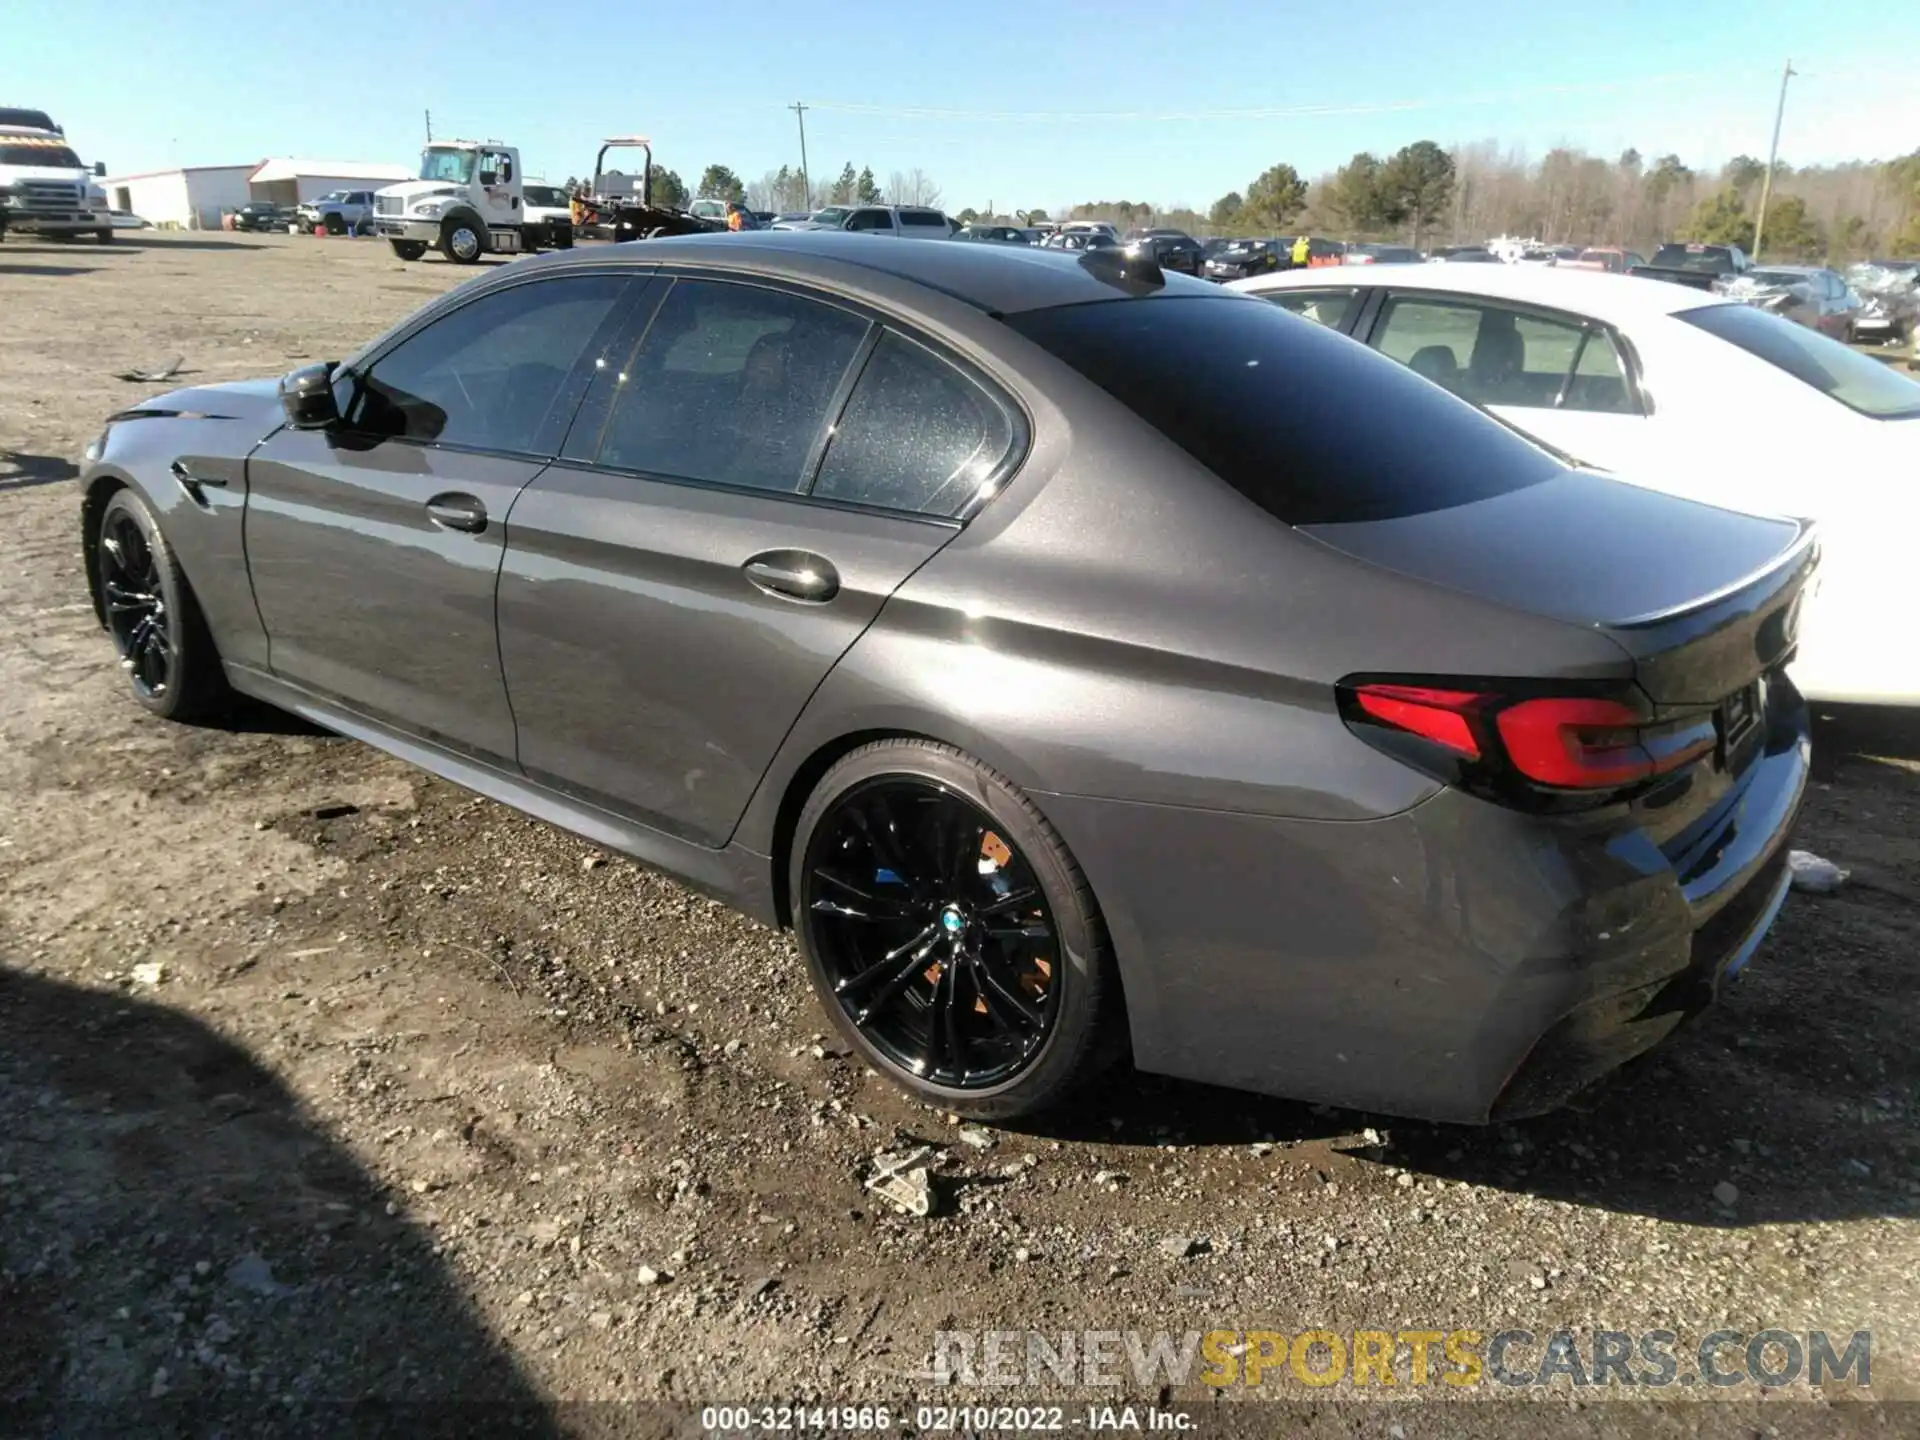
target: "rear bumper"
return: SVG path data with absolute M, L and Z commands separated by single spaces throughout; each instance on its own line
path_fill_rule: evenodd
M 1784 896 L 1786 844 L 1808 779 L 1808 713 L 1796 699 L 1770 718 L 1766 748 L 1687 854 L 1669 858 L 1643 831 L 1617 817 L 1554 823 L 1505 810 L 1451 789 L 1389 819 L 1357 822 L 1300 821 L 1052 795 L 1037 798 L 1085 868 L 1110 926 L 1124 986 L 1136 1061 L 1142 1069 L 1248 1090 L 1434 1120 L 1476 1123 L 1550 1110 L 1670 1034 L 1753 956 Z

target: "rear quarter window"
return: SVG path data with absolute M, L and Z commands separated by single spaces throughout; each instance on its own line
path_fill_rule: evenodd
M 1289 525 L 1310 525 L 1396 518 L 1469 504 L 1545 481 L 1563 470 L 1546 450 L 1364 346 L 1255 298 L 1164 296 L 1066 306 L 1011 315 L 1006 323 L 1083 374 L 1263 509 Z
M 1920 382 L 1881 362 L 1861 354 L 1807 326 L 1803 326 L 1749 305 L 1714 305 L 1681 312 L 1676 317 L 1784 371 L 1858 413 L 1878 419 L 1911 419 L 1920 416 Z

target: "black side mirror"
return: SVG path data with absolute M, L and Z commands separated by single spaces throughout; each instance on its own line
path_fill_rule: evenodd
M 327 363 L 317 363 L 288 372 L 279 382 L 279 395 L 288 425 L 298 429 L 324 429 L 339 422 L 341 417 L 333 390 L 333 367 Z
M 95 162 L 92 168 L 92 174 L 96 177 L 105 177 L 107 170 L 103 162 Z

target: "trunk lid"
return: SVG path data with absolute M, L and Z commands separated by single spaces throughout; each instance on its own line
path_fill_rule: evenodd
M 1733 512 L 1622 483 L 1588 471 L 1570 470 L 1553 479 L 1475 503 L 1390 519 L 1299 527 L 1301 533 L 1357 559 L 1516 610 L 1602 631 L 1633 658 L 1637 683 L 1660 709 L 1720 705 L 1785 660 L 1797 636 L 1800 602 L 1818 555 L 1810 523 Z

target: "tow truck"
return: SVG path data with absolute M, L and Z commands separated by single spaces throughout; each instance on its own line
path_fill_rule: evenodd
M 0 236 L 8 230 L 66 239 L 89 234 L 101 245 L 114 241 L 113 225 L 104 191 L 92 181 L 106 172 L 103 164 L 83 165 L 61 132 L 49 125 L 0 125 Z M 37 112 L 17 111 L 18 118 L 48 119 Z
M 550 243 L 571 243 L 570 230 L 562 241 L 553 224 L 527 214 L 519 150 L 498 141 L 433 141 L 423 149 L 418 179 L 380 189 L 374 196 L 373 228 L 403 261 L 419 260 L 433 247 L 454 263 L 471 264 L 487 253 L 514 254 L 533 252 Z
M 716 222 L 682 210 L 653 204 L 651 183 L 652 155 L 649 138 L 642 136 L 618 136 L 605 139 L 598 152 L 588 194 L 573 201 L 574 231 L 619 242 L 726 230 L 724 220 Z M 608 194 L 605 161 L 611 149 L 639 149 L 643 155 L 637 194 Z

